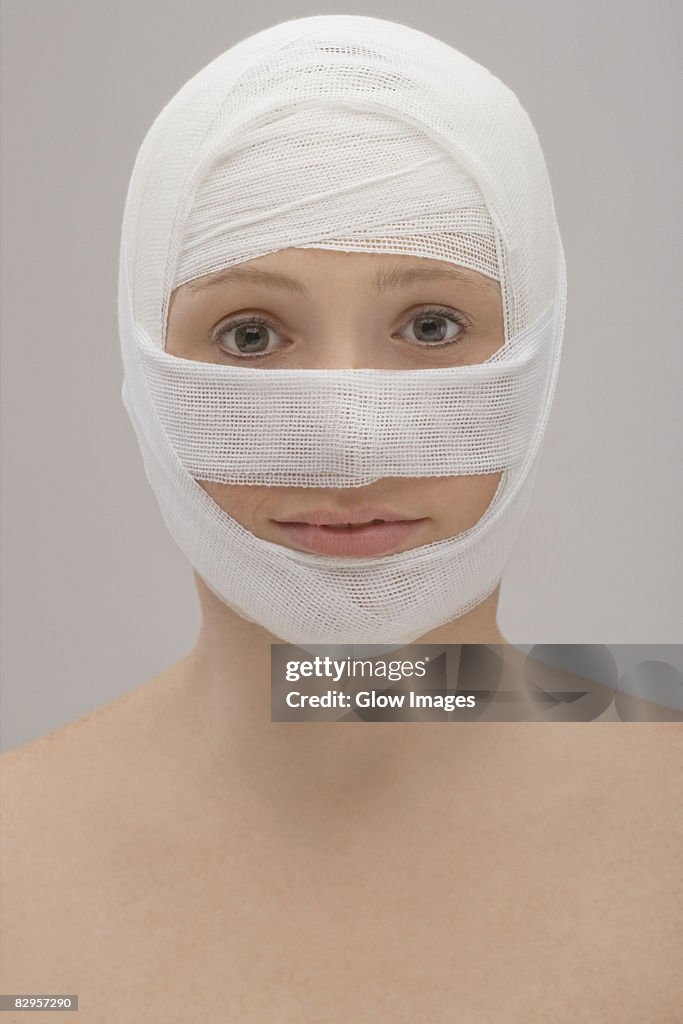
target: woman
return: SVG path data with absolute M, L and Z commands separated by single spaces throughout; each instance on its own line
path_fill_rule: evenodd
M 533 129 L 512 94 L 484 69 L 431 36 L 378 19 L 337 16 L 291 20 L 241 42 L 200 72 L 161 113 L 139 153 L 127 200 L 122 242 L 120 305 L 126 401 L 165 521 L 195 569 L 204 618 L 196 646 L 181 663 L 112 704 L 7 758 L 4 991 L 78 992 L 86 1020 L 235 1021 L 674 1021 L 678 999 L 670 937 L 675 919 L 667 896 L 676 864 L 665 814 L 674 802 L 673 745 L 666 728 L 640 727 L 638 751 L 623 726 L 435 725 L 390 722 L 368 729 L 270 723 L 268 688 L 271 643 L 503 643 L 495 617 L 500 578 L 527 502 L 557 371 L 564 315 L 564 261 L 543 160 Z

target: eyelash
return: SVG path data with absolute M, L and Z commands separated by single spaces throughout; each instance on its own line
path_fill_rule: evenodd
M 437 307 L 426 307 L 415 313 L 406 321 L 406 325 L 421 316 L 437 315 L 446 319 L 460 327 L 461 331 L 457 337 L 438 342 L 423 342 L 411 339 L 410 344 L 427 349 L 442 348 L 460 343 L 471 326 L 462 315 L 450 310 Z M 218 345 L 229 332 L 244 324 L 256 324 L 267 327 L 277 333 L 281 333 L 271 321 L 257 315 L 249 315 L 226 322 L 214 331 L 214 339 Z M 275 353 L 268 352 L 249 354 L 227 352 L 223 349 L 226 354 L 240 360 L 263 359 Z

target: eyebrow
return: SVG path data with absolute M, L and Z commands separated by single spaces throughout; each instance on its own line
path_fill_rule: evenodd
M 419 281 L 434 280 L 449 280 L 485 289 L 498 283 L 486 277 L 486 283 L 480 280 L 481 275 L 476 275 L 454 265 L 450 267 L 430 267 L 394 268 L 390 270 L 380 269 L 374 278 L 373 287 L 376 295 Z M 190 290 L 198 292 L 227 284 L 256 284 L 266 287 L 277 288 L 301 295 L 308 295 L 307 289 L 301 282 L 294 278 L 278 272 L 261 270 L 256 268 L 233 267 L 205 278 L 201 278 L 188 282 L 187 286 Z

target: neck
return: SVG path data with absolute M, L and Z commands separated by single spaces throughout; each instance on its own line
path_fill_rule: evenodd
M 357 795 L 359 785 L 369 796 L 369 790 L 419 774 L 428 775 L 433 757 L 432 771 L 441 762 L 433 723 L 383 723 L 373 728 L 359 728 L 347 723 L 271 723 L 270 718 L 270 645 L 283 641 L 258 625 L 246 621 L 220 601 L 196 575 L 202 611 L 202 625 L 196 645 L 187 658 L 176 667 L 180 719 L 188 724 L 187 734 L 197 737 L 196 749 L 188 751 L 193 760 L 199 759 L 223 785 L 228 775 L 231 787 L 243 780 L 253 796 L 257 790 L 264 799 L 287 792 L 291 798 L 318 806 L 326 801 Z M 445 624 L 417 639 L 416 643 L 473 643 L 506 644 L 495 622 L 499 590 L 463 617 Z M 443 729 L 453 730 L 449 723 Z

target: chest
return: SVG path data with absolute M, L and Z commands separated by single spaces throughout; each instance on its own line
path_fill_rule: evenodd
M 37 978 L 43 992 L 78 993 L 84 1019 L 95 1024 L 134 1019 L 272 1024 L 423 1021 L 474 1024 L 525 1024 L 529 1022 L 673 1020 L 676 911 L 665 895 L 665 882 L 642 863 L 634 836 L 630 851 L 606 835 L 566 841 L 530 823 L 524 837 L 499 831 L 469 842 L 460 830 L 435 824 L 431 838 L 396 834 L 373 849 L 346 847 L 315 852 L 244 843 L 224 849 L 176 851 L 162 845 L 109 851 L 106 872 L 86 858 L 54 866 L 62 881 L 36 873 L 24 882 L 24 914 L 11 914 L 17 923 L 10 952 L 12 991 L 33 991 Z

